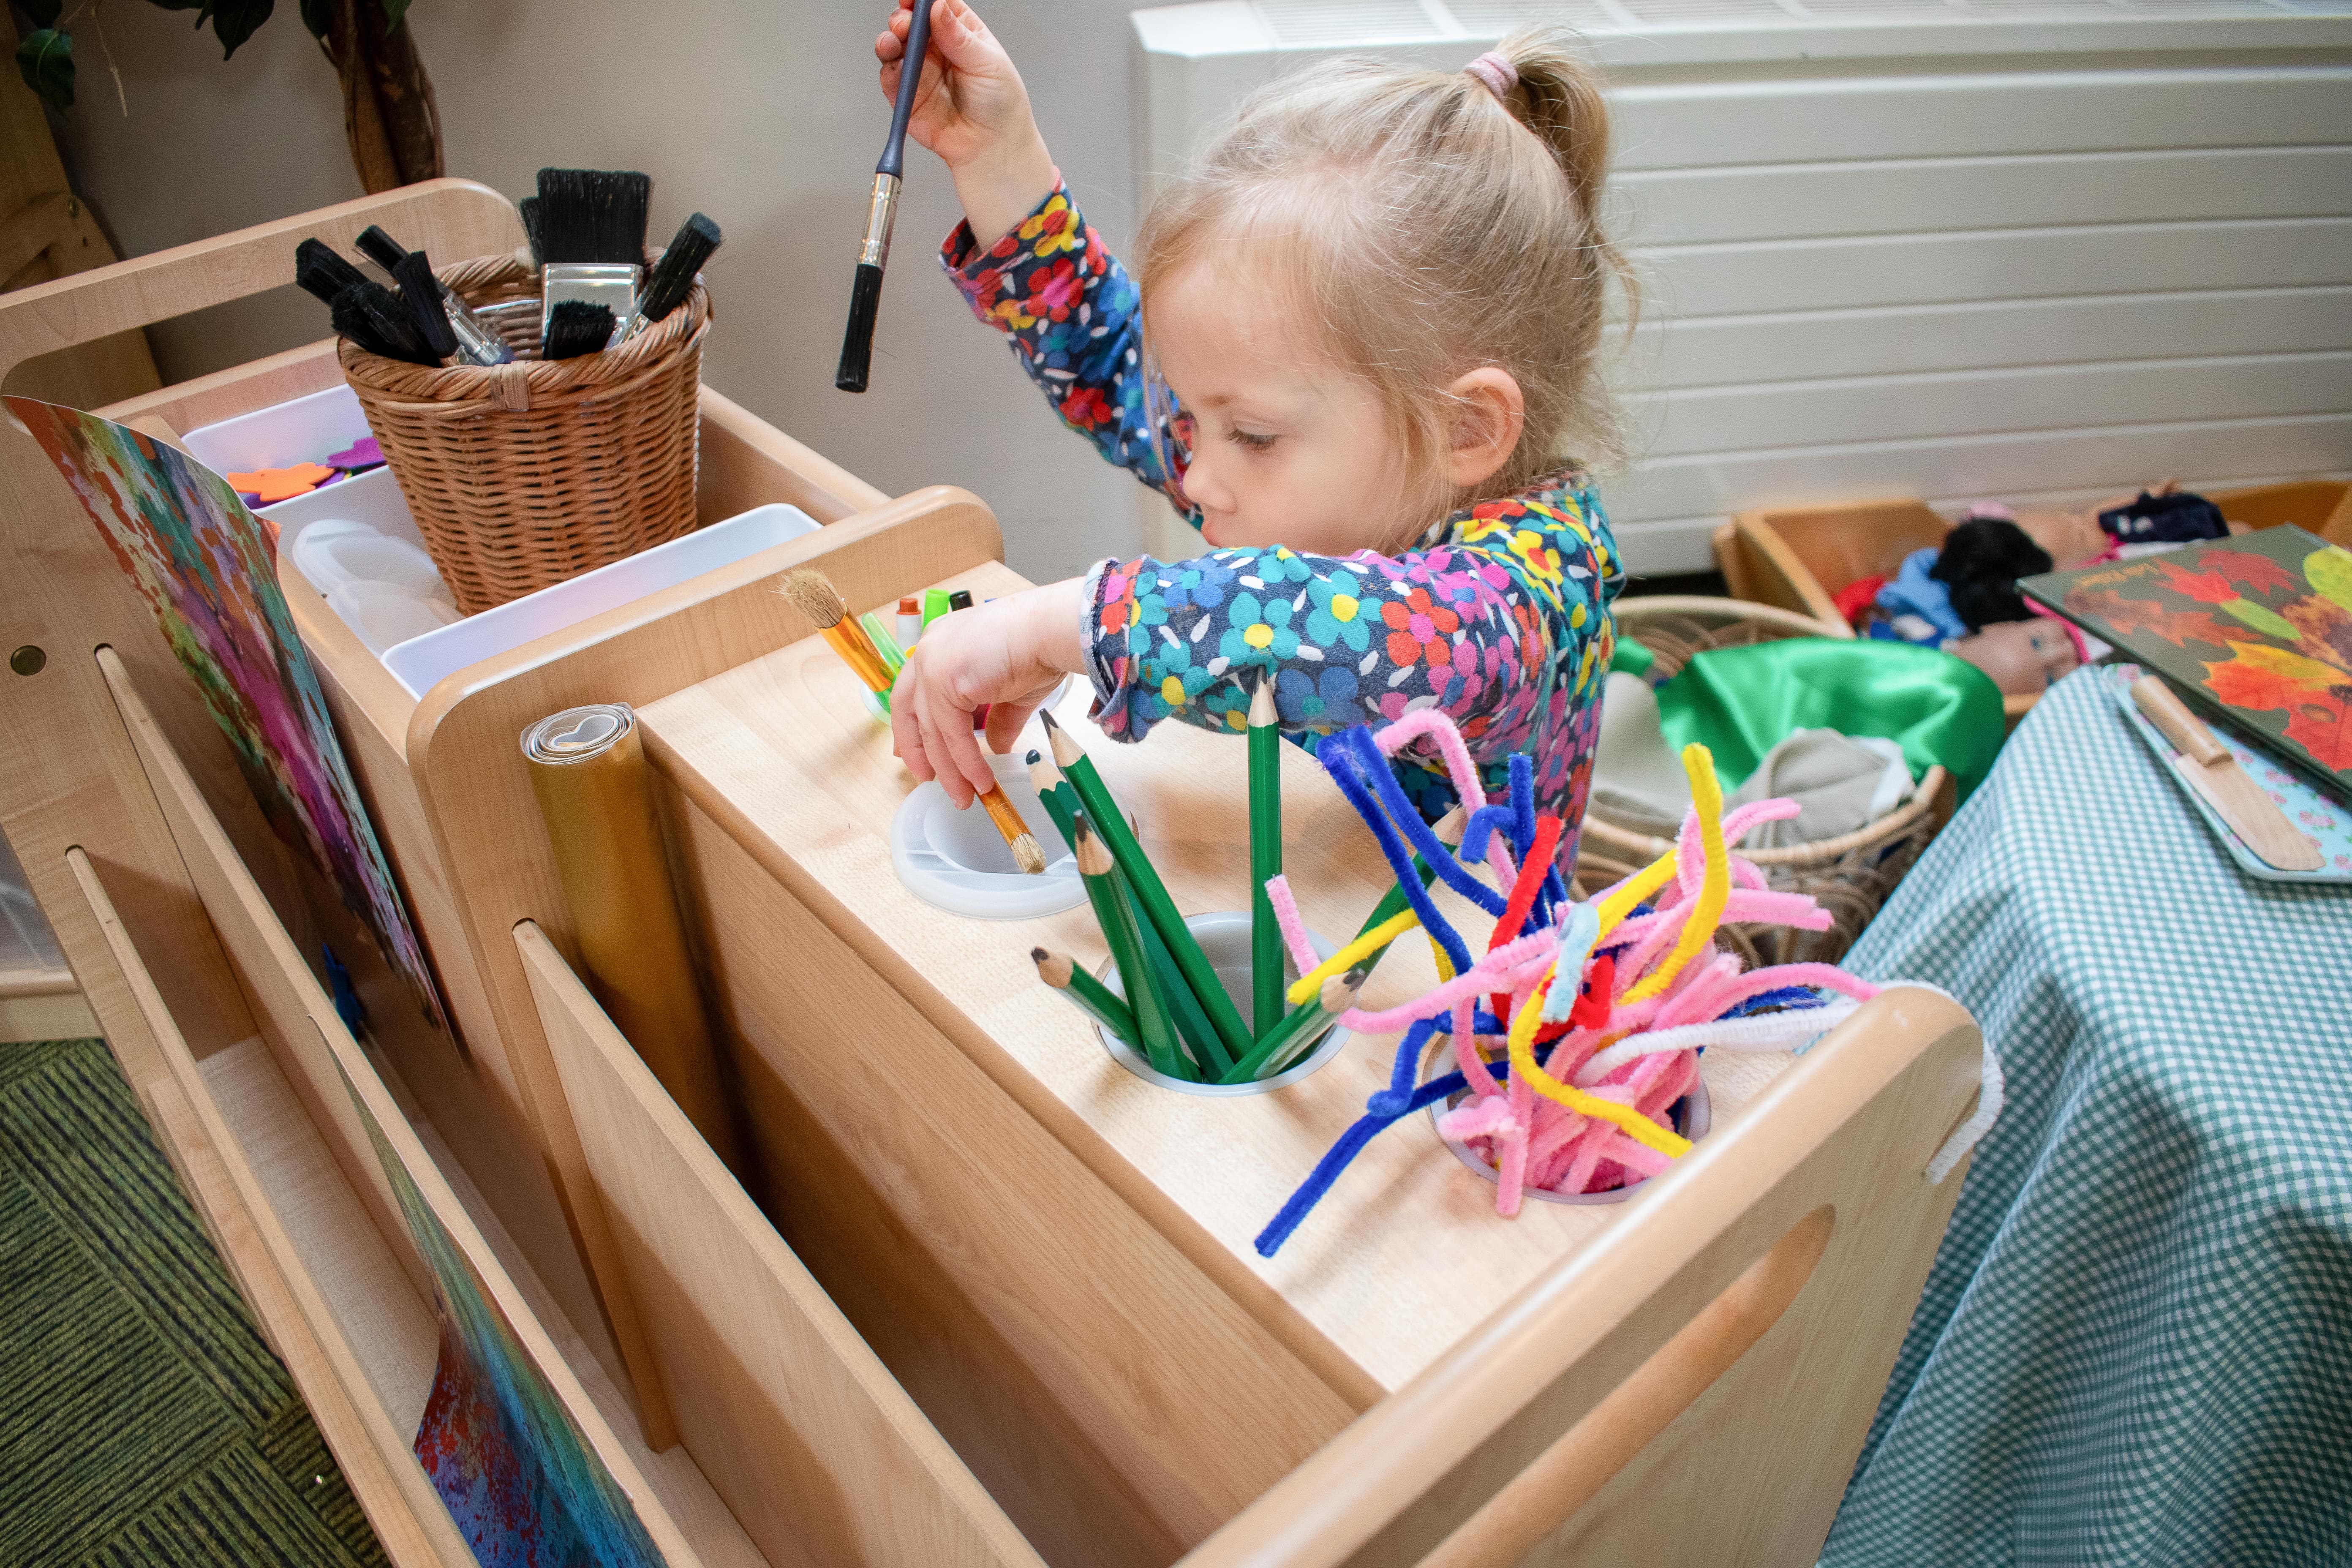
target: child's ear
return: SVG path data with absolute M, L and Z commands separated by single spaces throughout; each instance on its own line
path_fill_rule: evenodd
M 1515 378 L 1498 367 L 1484 366 L 1463 374 L 1448 387 L 1454 408 L 1447 458 L 1449 480 L 1457 490 L 1478 486 L 1504 467 L 1516 449 L 1525 425 L 1524 395 Z

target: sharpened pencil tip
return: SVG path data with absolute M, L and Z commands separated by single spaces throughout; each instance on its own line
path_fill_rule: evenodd
M 1025 875 L 1043 875 L 1047 866 L 1040 844 L 1034 835 L 1024 833 L 1014 838 L 1009 846 L 1017 866 Z
M 1279 714 L 1271 672 L 1262 670 L 1256 679 L 1247 721 L 1251 727 L 1273 726 L 1279 723 Z

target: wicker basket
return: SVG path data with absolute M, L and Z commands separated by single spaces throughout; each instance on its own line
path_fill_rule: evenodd
M 1722 928 L 1718 939 L 1753 965 L 1801 962 L 1833 962 L 1846 952 L 1948 817 L 1952 784 L 1945 768 L 1932 765 L 1902 805 L 1860 830 L 1818 843 L 1743 852 L 1776 889 L 1811 895 L 1832 914 L 1832 926 L 1819 933 L 1770 926 Z M 1613 610 L 1618 634 L 1635 637 L 1656 655 L 1658 668 L 1672 675 L 1700 651 L 1787 638 L 1828 635 L 1819 622 L 1793 612 L 1743 601 L 1700 597 L 1659 596 L 1619 600 Z M 1611 823 L 1597 810 L 1588 809 L 1577 854 L 1577 879 L 1587 890 L 1601 888 L 1632 874 L 1674 847 L 1667 840 Z
M 519 359 L 497 367 L 436 368 L 369 354 L 344 339 L 339 358 L 433 558 L 462 613 L 475 614 L 671 540 L 695 528 L 700 349 L 711 318 L 706 289 L 698 282 L 685 305 L 617 349 L 562 361 L 541 361 L 538 274 L 514 256 L 497 256 L 438 269 L 443 280 L 500 332 Z

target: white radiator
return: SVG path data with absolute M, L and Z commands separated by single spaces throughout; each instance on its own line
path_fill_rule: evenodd
M 2075 500 L 2175 474 L 2194 486 L 2352 472 L 2352 0 L 2224 0 L 2219 4 L 1971 0 L 1223 0 L 1137 11 L 1136 133 L 1145 194 L 1251 86 L 1322 57 L 1369 51 L 1453 68 L 1525 19 L 1555 18 L 1583 29 L 1613 85 L 1619 221 L 1645 280 L 1641 325 L 1619 368 L 1637 437 L 1633 464 L 1602 489 L 1629 564 L 1641 573 L 1706 567 L 1709 533 L 1732 510 L 1868 496 Z

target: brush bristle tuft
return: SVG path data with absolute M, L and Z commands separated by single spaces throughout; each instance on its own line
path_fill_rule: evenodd
M 639 313 L 646 322 L 658 322 L 680 306 L 688 296 L 698 272 L 721 243 L 719 226 L 704 214 L 695 213 L 685 221 L 649 274 Z
M 425 343 L 437 359 L 446 359 L 457 353 L 457 340 L 441 297 L 440 289 L 425 252 L 406 253 L 393 269 L 407 310 Z
M 1046 861 L 1038 839 L 1032 834 L 1024 833 L 1015 837 L 1009 846 L 1013 858 L 1020 870 L 1026 875 L 1035 876 L 1044 874 L 1046 868 Z
M 803 567 L 786 574 L 780 583 L 779 591 L 805 616 L 822 629 L 830 629 L 846 616 L 846 604 L 830 580 L 817 568 Z
M 381 226 L 371 226 L 356 238 L 355 247 L 362 254 L 390 274 L 407 253 L 406 247 L 394 239 Z
M 307 238 L 297 247 L 295 282 L 308 293 L 331 306 L 336 296 L 351 285 L 367 280 L 358 268 L 326 244 L 315 238 Z
M 878 306 L 884 274 L 882 268 L 860 262 L 856 269 L 850 310 L 836 376 L 836 389 L 862 395 L 867 388 L 870 375 L 873 338 L 878 317 Z

